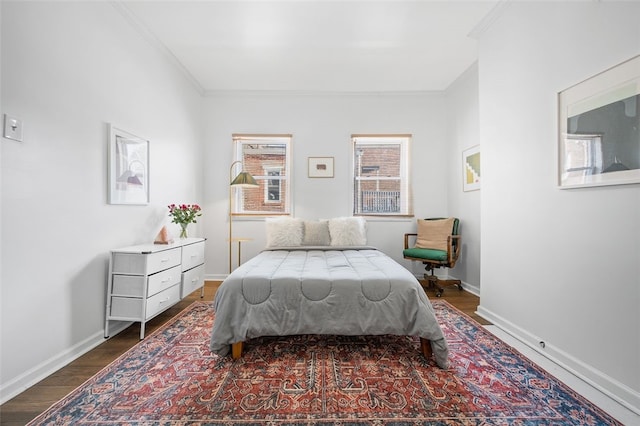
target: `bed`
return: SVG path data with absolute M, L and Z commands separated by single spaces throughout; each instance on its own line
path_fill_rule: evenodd
M 420 337 L 420 349 L 426 357 L 432 357 L 440 368 L 448 369 L 448 347 L 442 331 L 436 319 L 431 304 L 416 278 L 404 267 L 377 249 L 367 246 L 339 246 L 333 245 L 270 248 L 261 252 L 238 268 L 225 279 L 217 291 L 214 302 L 215 317 L 210 344 L 211 351 L 222 356 L 230 354 L 235 358 L 242 356 L 243 342 L 262 336 L 280 336 L 310 334 L 339 335 L 403 335 Z

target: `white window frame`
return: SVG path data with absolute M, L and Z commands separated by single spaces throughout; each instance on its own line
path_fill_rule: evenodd
M 264 197 L 266 203 L 278 203 L 282 202 L 282 181 L 279 177 L 282 173 L 282 167 L 265 167 L 264 170 L 265 170 L 264 174 L 269 177 L 265 186 Z M 277 200 L 273 200 L 269 199 L 269 190 L 271 185 L 270 182 L 274 180 L 278 180 L 278 194 L 279 198 Z M 278 175 L 271 175 L 268 173 L 274 172 L 278 172 Z
M 398 134 L 388 135 L 384 134 L 376 135 L 352 135 L 352 150 L 351 154 L 352 162 L 352 198 L 353 202 L 352 211 L 354 216 L 373 216 L 396 217 L 404 217 L 413 216 L 413 211 L 410 178 L 410 150 L 411 134 Z M 386 145 L 394 145 L 396 144 L 400 146 L 400 167 L 399 176 L 387 177 L 389 176 L 379 176 L 373 177 L 359 176 L 362 167 L 358 162 L 358 146 Z M 400 208 L 398 212 L 364 212 L 361 205 L 358 201 L 360 192 L 359 183 L 366 181 L 376 181 L 380 182 L 385 180 L 400 180 Z
M 252 175 L 259 184 L 264 180 L 264 188 L 261 193 L 265 200 L 265 204 L 272 204 L 268 200 L 268 181 L 275 179 L 280 180 L 280 192 L 281 202 L 284 204 L 283 211 L 247 211 L 244 207 L 244 191 L 259 190 L 239 188 L 235 189 L 233 196 L 234 198 L 232 216 L 261 216 L 265 217 L 276 216 L 291 215 L 292 197 L 291 187 L 292 183 L 291 151 L 292 139 L 292 134 L 232 134 L 234 146 L 234 157 L 233 161 L 241 161 L 244 169 L 243 146 L 252 144 L 269 145 L 285 145 L 285 156 L 284 167 L 277 167 L 281 171 L 279 176 L 268 176 L 268 170 L 275 169 L 276 167 L 261 167 L 263 175 Z

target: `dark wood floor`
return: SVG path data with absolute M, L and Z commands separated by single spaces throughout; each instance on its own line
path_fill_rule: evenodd
M 89 352 L 4 404 L 0 406 L 0 426 L 23 426 L 57 401 L 65 396 L 137 343 L 139 342 L 139 324 L 135 324 L 108 340 Z M 485 320 L 475 314 L 476 309 L 479 303 L 479 298 L 472 294 L 465 291 L 460 291 L 453 287 L 447 287 L 441 298 L 446 300 L 471 317 L 482 324 L 489 324 Z M 200 292 L 197 291 L 146 324 L 146 334 L 148 335 L 185 308 L 195 300 L 200 300 Z M 210 281 L 205 284 L 205 291 L 204 300 L 212 301 L 220 282 Z M 435 298 L 435 292 L 431 290 L 426 290 L 430 298 Z

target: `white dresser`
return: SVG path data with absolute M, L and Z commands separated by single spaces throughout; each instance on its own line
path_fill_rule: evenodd
M 105 338 L 109 336 L 109 320 L 141 322 L 140 339 L 144 339 L 145 323 L 197 289 L 203 291 L 204 279 L 204 260 L 205 238 L 184 238 L 167 245 L 153 244 L 138 245 L 112 250 L 110 256 L 106 309 Z

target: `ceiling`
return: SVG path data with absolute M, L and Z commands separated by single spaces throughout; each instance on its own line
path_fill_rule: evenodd
M 236 91 L 363 92 L 439 91 L 445 89 L 477 59 L 477 41 L 470 35 L 501 1 L 463 0 L 393 0 L 381 1 L 352 0 L 332 1 L 324 0 L 253 1 L 187 0 L 177 1 L 154 0 L 148 1 L 117 1 L 113 4 L 150 40 L 161 48 L 188 76 L 203 93 Z

